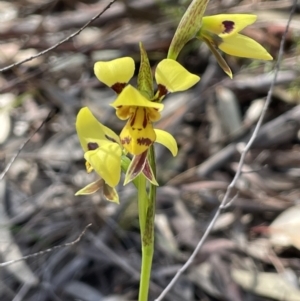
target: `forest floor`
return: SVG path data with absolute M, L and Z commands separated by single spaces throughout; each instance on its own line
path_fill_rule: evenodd
M 180 18 L 190 1 L 144 0 L 118 1 L 78 35 L 42 56 L 0 73 L 0 168 L 1 173 L 25 141 L 29 139 L 0 182 L 0 259 L 4 262 L 74 241 L 88 224 L 92 224 L 79 242 L 0 268 L 0 301 L 72 301 L 124 301 L 137 299 L 141 255 L 136 194 L 133 186 L 119 184 L 120 205 L 107 202 L 99 192 L 89 196 L 74 196 L 75 192 L 92 181 L 95 175 L 86 173 L 83 155 L 75 129 L 75 117 L 81 107 L 88 106 L 100 121 L 119 133 L 125 123 L 117 119 L 114 109 L 108 105 L 114 100 L 115 94 L 98 81 L 92 72 L 95 61 L 131 55 L 139 66 L 139 41 L 143 42 L 153 68 L 166 56 L 170 42 Z M 155 252 L 149 300 L 154 300 L 188 258 L 214 215 L 227 188 L 235 174 L 242 150 L 248 140 L 259 117 L 273 78 L 280 42 L 285 29 L 293 1 L 231 0 L 211 0 L 205 14 L 232 13 L 256 13 L 259 21 L 242 31 L 263 45 L 274 56 L 274 61 L 260 61 L 224 56 L 235 75 L 230 80 L 216 63 L 207 47 L 196 40 L 188 43 L 178 59 L 189 71 L 202 76 L 199 84 L 187 92 L 169 95 L 166 99 L 162 119 L 155 125 L 173 134 L 179 144 L 179 153 L 175 158 L 164 148 L 156 147 L 159 183 L 155 227 Z M 288 34 L 282 62 L 271 103 L 258 136 L 246 157 L 242 172 L 231 196 L 234 200 L 222 213 L 196 259 L 164 299 L 170 301 L 222 301 L 258 301 L 273 300 L 300 301 L 300 56 L 300 7 L 298 3 Z M 0 1 L 0 69 L 51 47 L 77 30 L 108 5 L 110 1 L 32 0 Z

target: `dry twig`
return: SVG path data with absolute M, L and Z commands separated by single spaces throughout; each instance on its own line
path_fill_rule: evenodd
M 109 9 L 116 0 L 112 0 L 104 9 L 92 18 L 83 26 L 78 30 L 72 34 L 67 37 L 56 44 L 38 53 L 37 54 L 15 63 L 12 64 L 1 69 L 0 68 L 0 72 L 3 72 L 8 70 L 12 68 L 20 65 L 26 62 L 30 61 L 43 55 L 53 50 L 62 44 L 68 41 L 78 35 L 87 27 L 94 21 L 100 17 L 103 13 Z
M 20 146 L 18 150 L 14 156 L 11 159 L 3 171 L 0 175 L 0 181 L 4 178 L 6 174 L 12 165 L 26 145 L 39 130 L 48 122 L 54 117 L 57 112 L 57 109 L 52 109 L 49 113 L 47 117 L 43 120 L 40 126 L 24 141 Z
M 242 173 L 242 170 L 247 152 L 248 152 L 257 136 L 260 129 L 266 113 L 269 106 L 271 102 L 272 98 L 273 91 L 276 83 L 277 77 L 280 67 L 280 65 L 283 54 L 286 37 L 291 21 L 297 5 L 297 0 L 294 0 L 292 8 L 289 17 L 285 30 L 281 40 L 277 63 L 274 69 L 274 75 L 261 115 L 256 125 L 252 135 L 249 140 L 242 152 L 238 166 L 237 171 L 232 181 L 227 188 L 226 192 L 213 218 L 209 224 L 205 232 L 191 255 L 184 265 L 179 269 L 173 278 L 167 286 L 155 301 L 161 301 L 171 289 L 179 278 L 187 269 L 191 265 L 195 258 L 198 253 L 202 247 L 206 239 L 210 233 L 216 221 L 224 208 L 231 202 L 229 199 L 233 189 L 236 185 L 237 181 Z
M 24 260 L 42 255 L 46 254 L 58 249 L 67 247 L 72 246 L 78 243 L 82 238 L 86 231 L 92 224 L 88 224 L 81 233 L 78 237 L 78 238 L 71 242 L 60 245 L 55 246 L 51 248 L 28 255 L 21 258 L 5 262 L 1 263 L 0 264 L 0 269 L 1 267 L 5 267 L 7 266 Z

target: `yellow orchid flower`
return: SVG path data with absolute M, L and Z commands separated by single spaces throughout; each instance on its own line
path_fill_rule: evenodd
M 126 85 L 134 74 L 134 62 L 132 58 L 128 57 L 122 58 L 107 62 L 97 62 L 94 68 L 95 74 L 99 80 L 113 89 L 118 95 L 117 99 L 111 104 L 116 110 L 117 116 L 123 120 L 128 120 L 120 135 L 122 146 L 130 153 L 134 155 L 139 155 L 146 151 L 157 139 L 157 134 L 153 128 L 152 123 L 160 119 L 160 112 L 163 108 L 163 104 L 160 103 L 167 93 L 187 90 L 198 82 L 201 79 L 195 75 L 190 73 L 176 61 L 169 59 L 162 60 L 157 66 L 155 74 L 158 90 L 155 96 L 149 87 L 153 83 L 153 79 L 149 80 L 149 75 L 144 70 L 140 70 L 139 74 L 144 77 L 139 82 L 140 91 L 130 84 Z M 172 141 L 161 137 L 171 135 L 161 130 L 158 135 L 162 136 L 157 140 L 168 148 L 174 153 L 177 146 L 163 143 L 165 140 Z M 143 60 L 143 51 L 142 53 L 142 62 Z M 148 64 L 144 62 L 144 66 Z
M 83 107 L 78 113 L 76 121 L 76 128 L 80 143 L 84 151 L 84 157 L 86 161 L 86 168 L 88 173 L 94 170 L 99 175 L 100 179 L 88 185 L 76 193 L 76 195 L 80 195 L 91 194 L 102 188 L 105 196 L 108 200 L 118 203 L 119 199 L 118 195 L 114 187 L 119 183 L 121 172 L 121 163 L 122 149 L 118 135 L 98 121 L 87 107 Z
M 120 134 L 121 142 L 125 149 L 130 153 L 134 155 L 139 155 L 148 149 L 157 138 L 151 123 L 160 119 L 160 112 L 163 108 L 163 104 L 155 102 L 152 102 L 145 98 L 137 89 L 130 85 L 127 85 L 119 96 L 112 104 L 116 111 L 117 116 L 121 119 L 124 120 L 128 119 L 127 123 Z
M 216 57 L 217 61 L 225 72 L 231 77 L 233 77 L 231 71 L 224 59 L 221 56 L 216 49 L 218 48 L 224 52 L 233 56 L 256 59 L 267 60 L 273 60 L 272 56 L 267 51 L 267 50 L 258 43 L 252 39 L 239 33 L 242 30 L 247 26 L 252 24 L 256 21 L 257 17 L 256 15 L 246 14 L 219 14 L 221 15 L 207 16 L 202 18 L 202 26 L 197 34 L 197 38 L 205 42 Z

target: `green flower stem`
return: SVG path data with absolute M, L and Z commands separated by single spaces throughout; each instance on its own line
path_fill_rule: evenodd
M 141 236 L 142 248 L 142 256 L 141 273 L 140 284 L 139 297 L 138 301 L 148 301 L 148 297 L 152 265 L 154 249 L 154 223 L 155 213 L 156 191 L 156 186 L 150 183 L 149 198 L 146 190 L 146 180 L 144 176 L 140 176 L 139 181 L 138 193 L 139 199 L 139 215 Z M 154 174 L 155 176 L 155 163 L 154 150 L 153 146 L 150 147 L 148 158 Z
M 142 175 L 141 174 L 138 178 L 138 204 L 139 216 L 139 220 L 141 236 L 141 240 L 143 243 L 143 235 L 145 231 L 146 218 L 147 214 L 148 198 L 146 187 L 146 178 Z
M 154 223 L 155 213 L 156 191 L 156 186 L 150 183 L 149 192 L 149 196 L 148 196 L 146 187 L 147 181 L 145 177 L 142 174 L 133 180 L 133 183 L 138 190 L 138 203 L 140 231 L 141 235 L 142 253 L 141 273 L 140 282 L 139 297 L 138 301 L 148 301 L 148 297 L 152 264 L 154 249 Z M 148 158 L 155 177 L 156 175 L 156 170 L 154 149 L 152 145 L 149 151 Z M 126 156 L 122 156 L 121 167 L 125 174 L 130 163 L 130 159 Z

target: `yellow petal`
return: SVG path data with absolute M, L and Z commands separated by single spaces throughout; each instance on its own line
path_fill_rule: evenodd
M 87 107 L 83 107 L 79 112 L 77 116 L 76 123 L 76 128 L 80 143 L 84 151 L 85 152 L 89 150 L 88 145 L 90 143 L 96 143 L 99 147 L 102 143 L 102 140 L 110 141 L 114 141 L 120 144 L 120 140 L 118 136 L 110 129 L 102 124 L 98 121 Z
M 124 148 L 130 153 L 134 155 L 138 155 L 144 152 L 148 149 L 151 144 L 153 144 L 156 138 L 156 135 L 153 129 L 152 122 L 148 119 L 147 112 L 146 108 L 135 108 L 136 111 L 127 122 L 120 135 L 121 142 Z
M 267 60 L 271 60 L 273 59 L 271 55 L 267 52 L 267 50 L 258 43 L 252 39 L 243 35 L 238 34 L 225 38 L 223 38 L 223 44 L 222 42 L 219 46 L 219 50 L 220 49 L 226 53 L 234 56 L 241 57 L 256 59 Z
M 117 109 L 118 107 L 127 106 L 134 106 L 139 107 L 154 108 L 160 111 L 163 109 L 164 105 L 160 103 L 151 102 L 151 101 L 146 98 L 136 89 L 132 86 L 131 85 L 127 85 L 123 90 L 119 96 L 118 95 L 117 99 L 110 105 Z
M 203 30 L 206 30 L 210 32 L 215 34 L 220 35 L 220 37 L 233 35 L 239 32 L 247 26 L 252 24 L 256 21 L 257 17 L 256 15 L 246 14 L 218 14 L 220 15 L 207 16 L 202 18 L 202 24 L 200 32 Z
M 94 150 L 87 151 L 84 155 L 84 157 L 98 174 L 109 186 L 114 187 L 119 183 L 121 171 L 121 159 L 122 151 L 119 145 L 115 143 L 107 142 L 102 142 L 102 146 Z
M 122 120 L 126 120 L 130 117 L 132 113 L 132 109 L 136 107 L 124 106 L 120 106 L 116 108 L 116 114 L 118 118 Z
M 92 194 L 96 192 L 101 188 L 102 188 L 104 184 L 104 180 L 102 179 L 98 179 L 98 180 L 89 184 L 77 192 L 76 192 L 75 196 L 80 195 L 88 195 Z
M 130 57 L 124 57 L 120 58 L 114 60 L 105 62 L 103 61 L 96 62 L 94 66 L 94 72 L 98 80 L 102 82 L 108 86 L 111 87 L 117 83 L 122 84 L 127 84 L 132 77 L 134 73 L 135 67 L 134 60 Z
M 154 141 L 163 145 L 167 148 L 169 149 L 173 156 L 176 156 L 178 152 L 178 148 L 177 143 L 174 137 L 169 133 L 165 131 L 158 129 L 154 129 L 154 130 L 156 134 L 156 141 Z
M 85 163 L 86 171 L 87 173 L 91 173 L 93 170 L 93 168 L 87 160 Z
M 200 77 L 189 72 L 181 65 L 177 62 L 171 59 L 164 59 L 158 64 L 156 69 L 155 76 L 157 84 L 163 86 L 170 92 L 174 92 L 183 91 L 188 89 L 195 85 L 200 79 Z
M 152 108 L 147 108 L 147 112 L 149 120 L 153 122 L 158 121 L 161 117 L 161 115 L 156 109 Z
M 116 109 L 116 115 L 117 115 L 119 119 L 124 120 L 128 119 L 130 117 L 135 114 L 138 107 L 134 106 L 121 106 Z M 142 108 L 145 109 L 147 113 L 146 117 L 151 121 L 153 122 L 157 121 L 161 118 L 161 114 L 160 113 L 157 109 L 153 108 L 144 108 L 146 107 Z

